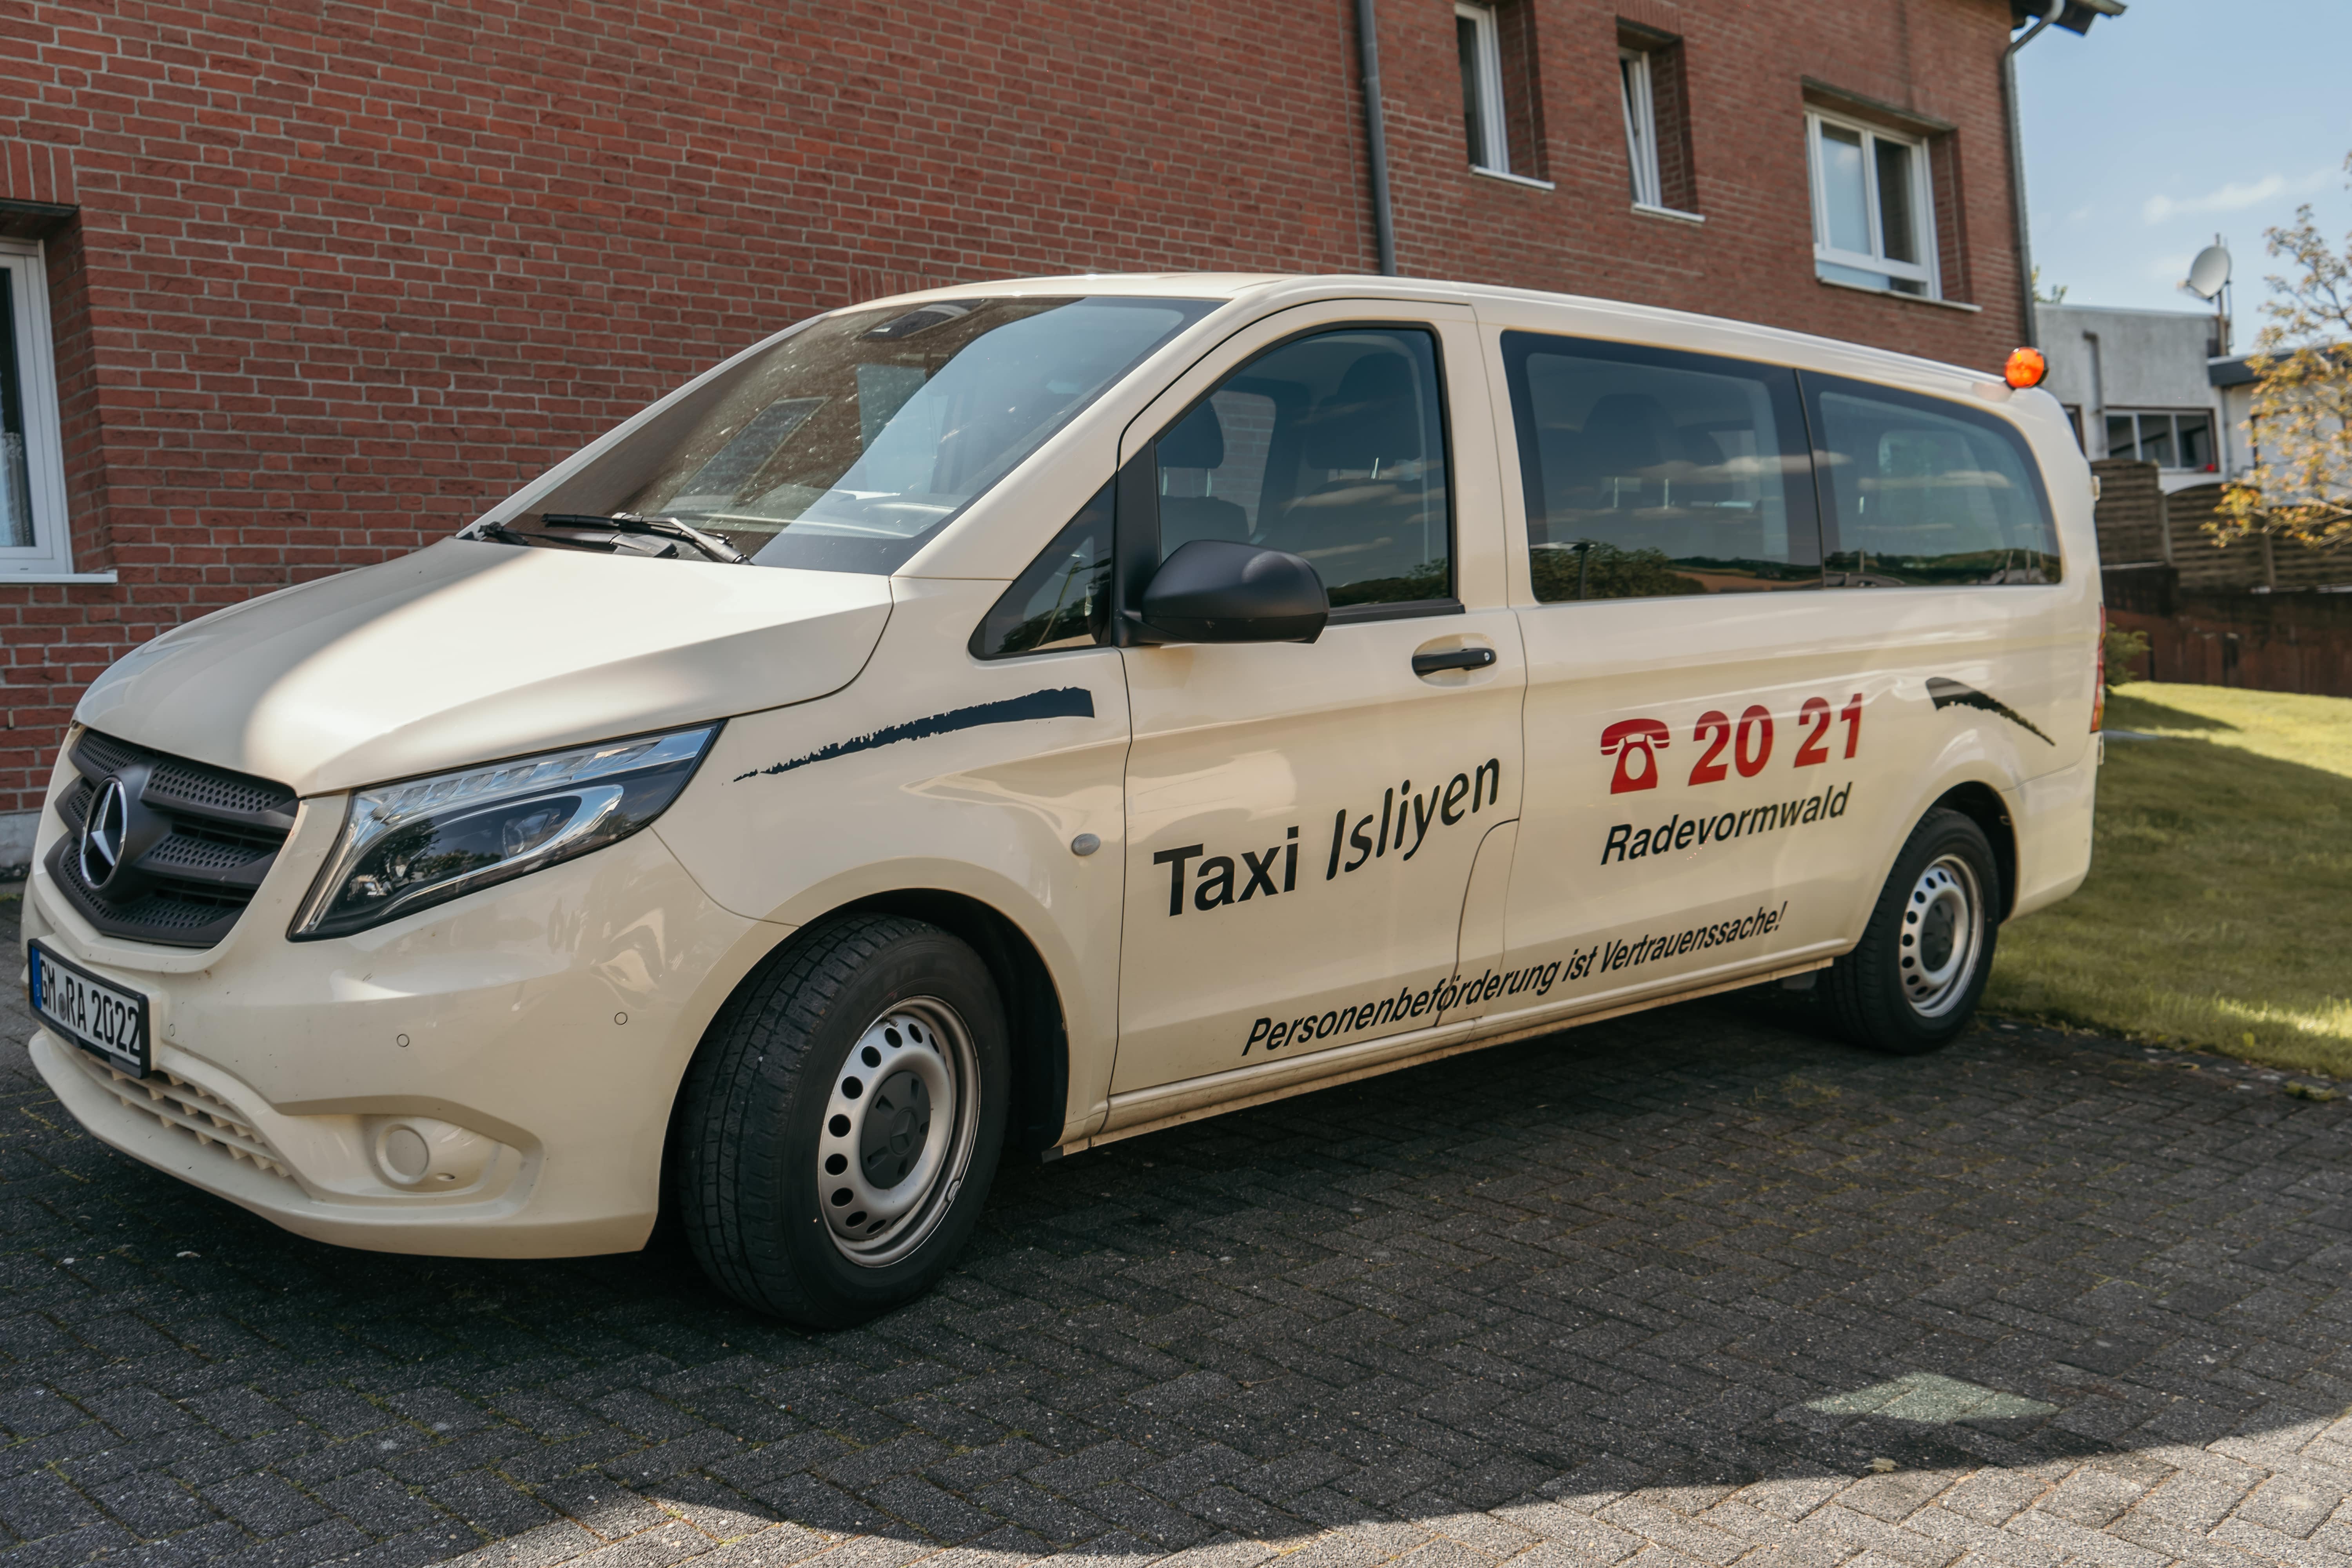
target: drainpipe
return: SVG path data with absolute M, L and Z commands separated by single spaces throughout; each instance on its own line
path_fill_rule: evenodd
M 1379 272 L 1385 276 L 1397 276 L 1395 238 L 1385 145 L 1384 119 L 1378 58 L 1375 0 L 1356 0 L 1369 173 L 1374 216 Z
M 2024 342 L 2030 346 L 2039 346 L 2036 317 L 2017 81 L 2013 58 L 2027 44 L 2042 34 L 2063 10 L 2063 0 L 2032 0 L 2043 12 L 2029 29 L 2007 47 L 2002 57 L 2002 83 L 2007 127 L 2008 153 L 2020 276 L 2021 321 Z

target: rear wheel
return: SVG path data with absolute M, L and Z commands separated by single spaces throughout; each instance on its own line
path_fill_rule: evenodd
M 1980 826 L 1962 814 L 1940 808 L 1928 812 L 1905 844 L 1858 946 L 1830 967 L 1821 998 L 1842 1033 L 1859 1045 L 1895 1054 L 1917 1054 L 1939 1048 L 1963 1032 L 1972 1016 L 1990 971 L 1998 931 L 1999 873 L 1991 848 Z
M 978 1219 L 1002 1146 L 1009 1075 L 1003 1009 L 985 964 L 961 941 L 929 923 L 896 916 L 851 917 L 809 932 L 765 963 L 712 1024 L 683 1088 L 674 1183 L 681 1224 L 698 1262 L 718 1286 L 746 1305 L 809 1327 L 844 1327 L 921 1294 L 945 1272 Z

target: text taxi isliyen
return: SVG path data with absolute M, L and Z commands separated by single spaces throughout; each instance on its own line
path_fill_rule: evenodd
M 814 1326 L 850 1322 L 920 1292 L 951 1264 L 1006 1153 L 1051 1154 L 1573 1022 L 1781 978 L 1813 986 L 1823 1021 L 1866 1047 L 1929 1050 L 1969 1019 L 2003 924 L 2066 896 L 2087 871 L 2097 761 L 2101 619 L 2090 476 L 2056 402 L 1999 375 L 1696 315 L 1508 289 L 1349 277 L 1084 276 L 939 289 L 821 315 L 757 344 L 643 412 L 442 543 L 208 616 L 127 655 L 83 697 L 48 789 L 24 916 L 38 1070 L 77 1118 L 107 1143 L 306 1236 L 358 1247 L 484 1258 L 634 1250 L 670 1212 L 717 1285 L 747 1304 Z

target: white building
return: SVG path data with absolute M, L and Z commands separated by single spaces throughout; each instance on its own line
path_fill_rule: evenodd
M 2050 366 L 2045 386 L 2066 406 L 2087 456 L 2155 461 L 2166 493 L 2219 480 L 2246 466 L 2244 431 L 2225 434 L 2227 417 L 2213 372 L 2220 350 L 2217 317 L 2208 312 L 2141 310 L 2042 303 L 2036 308 L 2037 337 Z

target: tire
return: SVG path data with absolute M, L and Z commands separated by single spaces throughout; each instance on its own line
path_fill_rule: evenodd
M 1821 998 L 1838 1031 L 1854 1044 L 1892 1054 L 1913 1055 L 1937 1050 L 1957 1037 L 1969 1024 L 1989 976 L 1994 954 L 2001 895 L 1997 863 L 1982 828 L 1963 814 L 1939 807 L 1927 813 L 1909 836 L 1874 906 L 1861 942 L 1827 970 Z
M 944 1274 L 969 1237 L 986 1198 L 1002 1147 L 1010 1081 L 1005 1012 L 989 971 L 971 948 L 943 930 L 917 920 L 888 916 L 851 916 L 814 928 L 765 962 L 720 1011 L 700 1046 L 682 1086 L 672 1193 L 682 1228 L 699 1266 L 719 1288 L 745 1306 L 812 1329 L 847 1327 L 921 1295 Z

